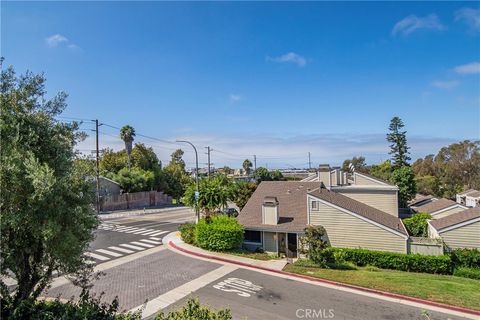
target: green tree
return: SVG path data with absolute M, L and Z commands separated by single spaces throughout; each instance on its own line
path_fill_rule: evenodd
M 252 162 L 248 159 L 245 159 L 243 162 L 242 166 L 246 175 L 250 175 L 252 166 Z
M 353 165 L 356 171 L 366 173 L 369 171 L 367 165 L 365 161 L 365 157 L 361 156 L 356 157 L 355 155 L 351 160 L 349 159 L 344 160 L 343 164 L 342 165 L 342 170 L 345 172 L 351 172 L 350 165 L 351 164 Z
M 442 192 L 439 178 L 435 176 L 431 176 L 427 175 L 428 176 L 417 176 L 415 179 L 417 187 L 417 192 L 426 195 L 431 195 L 442 196 Z
M 106 175 L 109 173 L 118 173 L 122 169 L 128 167 L 128 158 L 127 154 L 125 150 L 117 151 L 119 152 L 114 152 L 113 149 L 107 148 L 103 150 L 102 155 L 99 162 L 100 174 L 102 175 Z
M 81 137 L 77 130 L 78 123 L 64 124 L 55 119 L 66 107 L 66 94 L 61 92 L 49 100 L 45 100 L 45 76 L 28 73 L 18 78 L 11 66 L 1 72 L 1 99 L 0 142 L 1 146 L 0 187 L 2 194 L 0 201 L 1 236 L 0 265 L 1 279 L 0 288 L 3 301 L 11 310 L 15 310 L 23 303 L 35 300 L 51 280 L 54 271 L 69 274 L 79 274 L 90 269 L 83 261 L 83 253 L 92 239 L 92 232 L 99 222 L 93 210 L 94 190 L 82 165 L 76 166 L 74 147 Z M 3 281 L 5 276 L 13 276 L 18 284 L 11 293 Z
M 280 170 L 275 170 L 269 175 L 271 175 L 271 179 L 274 181 L 285 181 L 285 179 L 283 175 Z
M 160 163 L 158 158 L 152 147 L 148 147 L 141 143 L 136 143 L 132 151 L 131 155 L 132 165 L 141 169 L 149 171 L 155 171 L 160 169 Z
M 155 176 L 153 172 L 144 170 L 140 168 L 135 167 L 131 169 L 125 168 L 121 169 L 117 174 L 108 174 L 107 177 L 119 183 L 123 191 L 128 193 L 135 192 L 145 191 L 149 191 L 154 189 L 155 180 Z
M 387 141 L 391 143 L 390 146 L 391 151 L 388 153 L 392 155 L 393 165 L 396 169 L 397 168 L 408 165 L 408 161 L 410 160 L 406 136 L 406 131 L 401 131 L 404 126 L 403 122 L 400 118 L 395 116 L 391 120 L 389 127 L 390 133 L 387 134 Z
M 186 174 L 185 167 L 185 163 L 182 157 L 184 152 L 180 149 L 175 150 L 171 156 L 171 160 L 167 166 L 162 170 L 162 174 L 165 188 L 164 191 L 178 201 L 184 195 L 186 187 L 193 181 L 191 177 Z
M 227 202 L 233 198 L 234 194 L 232 179 L 222 175 L 217 175 L 210 179 L 201 179 L 199 185 L 199 191 L 198 208 L 205 213 L 206 217 L 210 215 L 210 213 L 218 211 L 227 206 Z M 182 198 L 182 202 L 191 207 L 195 208 L 195 195 L 196 187 L 195 183 L 191 183 L 186 189 L 184 197 Z
M 391 177 L 393 170 L 393 168 L 390 160 L 387 160 L 382 163 L 378 165 L 372 165 L 370 171 L 371 175 L 386 181 L 389 181 Z
M 135 131 L 134 128 L 129 125 L 126 125 L 121 128 L 120 132 L 120 136 L 123 141 L 124 141 L 125 145 L 125 149 L 127 153 L 128 159 L 128 168 L 132 167 L 131 166 L 131 160 L 132 144 L 134 140 L 135 135 Z
M 434 156 L 432 153 L 431 155 L 427 155 L 424 159 L 420 158 L 415 161 L 412 165 L 412 168 L 416 176 L 435 176 L 437 173 L 437 168 L 434 160 Z
M 234 198 L 233 197 L 233 202 L 238 206 L 240 210 L 242 210 L 256 189 L 257 188 L 257 184 L 252 182 L 237 182 L 236 184 Z
M 409 218 L 403 219 L 403 222 L 410 236 L 417 237 L 428 237 L 428 224 L 427 220 L 429 220 L 433 218 L 427 213 L 416 213 Z
M 269 170 L 264 167 L 258 167 L 253 173 L 252 175 L 253 177 L 257 182 L 258 183 L 262 181 L 272 181 L 273 179 L 271 174 Z
M 170 164 L 174 164 L 180 167 L 181 170 L 185 172 L 186 166 L 185 162 L 183 159 L 184 151 L 181 149 L 176 149 L 171 155 L 171 159 Z
M 395 184 L 399 189 L 398 193 L 399 203 L 400 207 L 406 207 L 409 200 L 413 199 L 417 192 L 415 177 L 414 173 L 411 167 L 405 166 L 394 170 L 391 177 L 391 182 Z

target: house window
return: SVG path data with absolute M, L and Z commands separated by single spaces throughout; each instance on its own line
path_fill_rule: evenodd
M 244 234 L 244 240 L 245 242 L 256 243 L 261 243 L 261 232 L 259 231 L 254 231 L 246 230 Z
M 312 200 L 311 205 L 312 210 L 317 211 L 319 210 L 319 201 L 313 201 Z

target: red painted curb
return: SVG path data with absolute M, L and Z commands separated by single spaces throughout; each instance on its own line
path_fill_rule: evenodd
M 312 281 L 324 283 L 346 288 L 353 289 L 361 291 L 380 295 L 392 298 L 395 298 L 423 304 L 443 308 L 449 310 L 461 312 L 480 316 L 480 310 L 476 310 L 462 307 L 445 304 L 441 303 L 408 296 L 376 290 L 334 281 L 330 280 L 313 277 L 305 275 L 301 275 L 280 270 L 273 269 L 242 262 L 232 260 L 225 258 L 199 253 L 195 252 L 179 247 L 170 241 L 168 245 L 175 249 L 194 256 L 215 260 L 252 268 L 295 277 Z

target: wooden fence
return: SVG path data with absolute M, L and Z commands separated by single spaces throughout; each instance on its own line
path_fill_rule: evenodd
M 100 205 L 100 211 L 106 211 L 121 210 L 139 208 L 144 208 L 172 204 L 172 198 L 162 192 L 152 191 L 145 191 L 147 192 L 126 193 L 119 195 L 113 195 L 102 197 Z

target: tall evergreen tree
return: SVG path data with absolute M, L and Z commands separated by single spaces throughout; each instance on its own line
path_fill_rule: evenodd
M 388 153 L 392 155 L 393 168 L 398 168 L 409 165 L 408 161 L 412 158 L 409 157 L 409 147 L 407 146 L 406 131 L 401 131 L 404 126 L 403 121 L 399 117 L 395 116 L 391 120 L 389 128 L 390 133 L 387 134 L 387 141 L 391 143 L 390 146 L 391 151 Z

